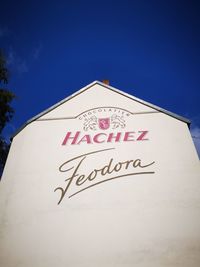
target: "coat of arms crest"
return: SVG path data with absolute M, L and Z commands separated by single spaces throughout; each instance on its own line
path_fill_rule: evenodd
M 98 121 L 98 125 L 100 129 L 105 130 L 109 128 L 110 126 L 110 118 L 99 118 Z

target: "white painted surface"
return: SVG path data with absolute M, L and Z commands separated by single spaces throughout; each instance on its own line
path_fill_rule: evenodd
M 199 161 L 187 125 L 182 122 L 162 113 L 146 113 L 125 117 L 125 128 L 120 128 L 104 130 L 83 130 L 83 120 L 78 119 L 34 121 L 23 129 L 14 139 L 0 186 L 0 265 L 6 267 L 49 267 L 53 266 L 66 267 L 130 267 L 134 266 L 143 267 L 171 266 L 192 267 L 200 267 L 200 188 Z M 42 118 L 71 117 L 91 108 L 107 106 L 113 106 L 135 112 L 144 112 L 153 111 L 148 107 L 144 106 L 115 93 L 98 87 L 98 95 L 95 87 L 72 99 Z M 56 188 L 66 186 L 65 179 L 69 178 L 73 170 L 66 172 L 59 172 L 59 166 L 68 160 L 86 153 L 110 148 L 115 149 L 87 155 L 80 166 L 77 173 L 82 174 L 88 174 L 93 170 L 103 168 L 113 157 L 113 163 L 139 158 L 144 165 L 156 161 L 149 167 L 123 170 L 109 175 L 99 176 L 92 181 L 87 181 L 81 186 L 75 186 L 76 176 L 73 180 L 66 194 L 59 205 L 60 192 Z M 66 133 L 79 131 L 86 134 L 136 131 L 148 130 L 148 141 L 116 142 L 97 144 L 89 144 L 82 142 L 78 145 L 62 144 Z M 133 172 L 148 171 L 155 174 L 143 174 L 126 176 L 96 185 L 70 198 L 67 197 L 83 188 L 112 176 L 128 174 L 129 170 Z M 79 158 L 70 163 L 69 167 L 77 165 Z M 102 113 L 98 113 L 100 119 Z M 109 116 L 105 111 L 104 115 Z

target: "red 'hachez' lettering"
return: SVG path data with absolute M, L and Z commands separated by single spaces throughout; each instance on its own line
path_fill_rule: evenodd
M 67 132 L 67 133 L 62 143 L 62 145 L 74 145 L 84 143 L 90 144 L 97 143 L 110 143 L 119 142 L 140 141 L 144 141 L 149 139 L 147 137 L 148 131 L 140 130 L 142 131 L 132 132 L 134 131 L 129 132 L 125 132 L 107 133 L 98 133 L 94 135 L 86 134 L 82 135 L 80 131 L 75 132 L 77 133 Z

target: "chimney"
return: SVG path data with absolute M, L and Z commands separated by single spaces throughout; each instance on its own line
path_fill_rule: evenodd
M 107 85 L 109 85 L 109 80 L 105 79 L 107 80 L 103 80 L 102 82 Z

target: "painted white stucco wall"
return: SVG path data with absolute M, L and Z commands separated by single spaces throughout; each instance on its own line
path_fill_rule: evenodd
M 95 85 L 29 124 L 14 137 L 0 186 L 0 265 L 6 267 L 49 267 L 53 266 L 66 267 L 133 267 L 163 267 L 167 266 L 200 267 L 200 177 L 199 160 L 186 123 L 172 117 L 108 89 Z M 97 118 L 96 124 L 92 125 L 96 129 L 84 128 L 93 115 Z M 70 131 L 72 138 L 79 131 L 80 133 L 74 145 L 72 139 L 66 140 L 66 136 Z M 114 114 L 121 117 L 122 124 L 117 126 L 112 120 Z M 100 129 L 101 118 L 107 119 L 104 129 Z

